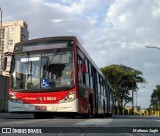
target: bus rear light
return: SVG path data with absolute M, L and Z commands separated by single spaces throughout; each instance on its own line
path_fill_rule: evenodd
M 74 90 L 73 92 L 69 92 L 64 99 L 60 100 L 59 103 L 71 102 L 71 101 L 75 100 L 76 96 L 76 94 Z
M 9 96 L 9 100 L 13 102 L 20 103 L 24 103 L 22 101 L 18 100 L 16 96 L 12 93 L 10 93 Z

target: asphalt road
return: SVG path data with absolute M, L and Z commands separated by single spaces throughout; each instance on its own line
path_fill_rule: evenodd
M 80 117 L 72 118 L 60 117 L 56 117 L 52 119 L 35 119 L 32 114 L 18 114 L 4 113 L 0 113 L 0 135 L 10 135 L 10 133 L 6 133 L 7 132 L 11 130 L 13 136 L 22 135 L 21 133 L 25 133 L 23 135 L 43 135 L 45 136 L 50 135 L 61 136 L 66 135 L 64 136 L 68 135 L 91 136 L 91 135 L 98 136 L 103 136 L 107 135 L 114 136 L 116 135 L 121 136 L 136 136 L 134 135 L 141 136 L 160 135 L 160 117 L 155 117 L 133 116 L 114 116 L 111 118 L 101 118 L 99 117 L 91 119 L 85 119 Z M 2 133 L 3 130 L 6 134 Z M 29 133 L 35 133 L 33 134 L 27 134 Z M 36 132 L 40 134 L 35 134 Z

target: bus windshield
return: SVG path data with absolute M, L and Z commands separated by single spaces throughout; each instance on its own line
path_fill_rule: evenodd
M 53 52 L 33 53 L 28 52 L 23 54 L 15 55 L 14 58 L 13 69 L 11 77 L 11 85 L 13 90 L 25 89 L 26 90 L 28 89 L 33 91 L 37 89 L 49 90 L 50 89 L 55 90 L 65 88 L 70 88 L 74 86 L 74 72 L 73 65 L 74 67 L 73 60 L 73 50 L 71 51 L 62 51 L 58 49 L 59 50 L 54 50 Z

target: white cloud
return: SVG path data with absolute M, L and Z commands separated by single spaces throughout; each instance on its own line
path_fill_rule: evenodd
M 33 38 L 50 36 L 61 35 L 79 35 L 85 42 L 84 47 L 89 53 L 99 67 L 103 67 L 107 65 L 116 64 L 122 64 L 141 70 L 144 74 L 144 76 L 149 83 L 145 86 L 148 86 L 145 88 L 147 96 L 145 96 L 144 101 L 139 102 L 146 108 L 149 104 L 149 98 L 152 91 L 156 83 L 158 84 L 160 77 L 160 71 L 159 73 L 160 65 L 156 63 L 160 61 L 159 60 L 160 50 L 152 49 L 148 49 L 144 46 L 160 46 L 160 37 L 159 39 L 160 31 L 159 23 L 160 21 L 160 0 L 64 0 L 60 1 L 56 0 L 53 1 L 49 0 L 26 0 L 28 1 L 15 0 L 12 2 L 9 0 L 2 0 L 0 4 L 3 11 L 3 21 L 9 21 L 21 19 L 25 20 L 28 23 L 31 40 Z M 142 93 L 140 97 L 144 97 Z M 155 84 L 148 84 L 152 82 Z
M 53 19 L 52 21 L 56 23 L 62 22 L 64 20 L 60 19 Z

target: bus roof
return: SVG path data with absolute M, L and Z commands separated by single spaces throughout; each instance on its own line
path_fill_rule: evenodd
M 25 44 L 26 45 L 32 43 L 36 43 L 47 42 L 54 41 L 67 40 L 72 40 L 76 37 L 74 36 L 59 36 L 55 37 L 47 37 L 34 39 L 28 40 L 22 42 L 16 43 L 15 47 L 16 46 L 17 46 L 21 44 Z

